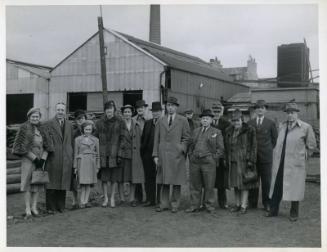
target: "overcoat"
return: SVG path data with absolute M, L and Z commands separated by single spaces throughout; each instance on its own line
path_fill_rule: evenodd
M 188 122 L 186 118 L 182 116 L 176 114 L 171 126 L 168 126 L 168 119 L 167 115 L 159 119 L 159 120 L 156 126 L 153 153 L 153 157 L 159 157 L 157 176 L 156 180 L 158 184 L 163 184 L 182 185 L 186 183 L 186 167 L 185 162 L 189 138 L 190 138 L 190 130 Z
M 46 130 L 53 144 L 54 148 L 54 152 L 49 153 L 47 161 L 45 167 L 49 174 L 49 178 L 50 182 L 46 186 L 47 189 L 62 190 L 70 190 L 72 172 L 73 164 L 73 136 L 72 123 L 65 119 L 64 128 L 64 135 L 62 132 L 61 127 L 57 119 L 53 118 L 45 123 Z
M 307 151 L 313 151 L 316 147 L 316 141 L 312 126 L 298 119 L 293 128 L 289 129 L 288 132 L 286 143 L 284 166 L 283 185 L 283 195 L 282 199 L 288 201 L 300 201 L 304 199 L 305 183 L 306 173 L 305 166 L 305 162 L 307 155 Z M 273 152 L 272 177 L 270 192 L 270 199 L 273 193 L 278 170 L 280 165 L 281 154 L 287 125 L 287 121 L 280 124 L 278 137 L 276 146 Z
M 117 160 L 119 147 L 121 143 L 123 137 L 124 131 L 126 127 L 124 121 L 119 117 L 115 115 L 113 118 L 108 119 L 106 115 L 102 115 L 104 116 L 95 123 L 96 129 L 94 135 L 99 139 L 100 157 L 100 165 L 103 169 L 107 167 L 107 158 L 108 160 L 109 168 L 113 168 L 117 167 Z
M 135 120 L 131 120 L 131 129 L 132 130 L 128 131 L 127 127 L 124 128 L 122 141 L 119 147 L 118 154 L 119 157 L 124 158 L 131 159 L 131 163 L 132 165 L 131 169 L 132 173 L 132 183 L 136 184 L 139 183 L 144 183 L 144 170 L 140 152 L 141 146 L 141 138 L 142 132 L 140 124 Z
M 276 144 L 278 134 L 276 126 L 274 122 L 268 118 L 264 117 L 264 118 L 261 125 L 257 127 L 257 118 L 255 118 L 249 121 L 248 124 L 252 126 L 256 129 L 257 151 L 257 163 L 272 163 L 272 156 L 273 150 Z
M 97 171 L 100 167 L 99 156 L 99 139 L 91 135 L 87 136 L 82 135 L 75 138 L 74 151 L 74 160 L 73 167 L 78 170 L 78 176 L 80 184 L 93 184 L 97 183 Z
M 250 162 L 252 163 L 254 169 L 255 169 L 257 153 L 256 150 L 256 140 L 255 129 L 251 126 L 246 123 L 242 123 L 242 127 L 239 132 L 237 136 L 237 143 L 233 153 L 231 148 L 233 139 L 234 126 L 232 125 L 226 129 L 225 134 L 225 155 L 227 167 L 228 180 L 227 181 L 227 188 L 230 188 L 231 166 L 231 162 L 232 156 L 233 154 L 236 160 L 237 166 L 241 167 L 242 172 L 245 172 L 247 168 L 247 163 Z M 255 182 L 256 183 L 251 183 L 244 185 L 244 189 L 248 189 L 257 187 L 259 183 Z

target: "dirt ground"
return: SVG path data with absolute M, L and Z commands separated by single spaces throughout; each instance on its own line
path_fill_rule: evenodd
M 46 215 L 30 220 L 24 220 L 21 215 L 24 211 L 23 194 L 7 195 L 7 246 L 20 246 L 101 247 L 321 247 L 320 202 L 320 185 L 316 183 L 306 183 L 306 191 L 304 201 L 300 203 L 300 219 L 293 224 L 288 220 L 290 203 L 286 202 L 281 203 L 280 216 L 276 218 L 267 218 L 263 216 L 264 212 L 260 209 L 250 209 L 246 215 L 239 216 L 218 208 L 213 214 L 203 212 L 188 214 L 183 211 L 188 205 L 188 190 L 184 186 L 181 207 L 181 211 L 174 215 L 168 211 L 160 213 L 155 212 L 154 208 L 142 207 L 119 206 L 115 208 L 103 208 L 99 206 L 101 199 L 97 194 L 93 194 L 93 202 L 94 207 L 50 215 Z M 319 173 L 319 159 L 312 159 L 309 164 L 311 173 L 315 174 Z M 233 204 L 233 192 L 228 191 L 228 203 Z M 44 209 L 44 195 L 42 195 L 39 206 L 40 210 Z M 70 209 L 71 201 L 69 192 L 66 206 Z

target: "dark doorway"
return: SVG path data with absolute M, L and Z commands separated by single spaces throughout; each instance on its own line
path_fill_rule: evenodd
M 68 93 L 68 110 L 69 112 L 73 112 L 77 110 L 77 109 L 81 109 L 86 111 L 87 109 L 87 93 Z
M 143 97 L 143 90 L 138 90 L 134 91 L 124 91 L 123 94 L 123 105 L 129 104 L 133 106 L 135 106 L 136 102 L 137 101 L 142 99 Z
M 7 109 L 6 107 L 7 117 L 7 124 L 11 124 L 22 123 L 26 121 L 27 120 L 27 116 L 26 115 L 29 109 L 33 107 L 34 101 L 34 94 L 8 94 L 6 97 L 6 103 Z

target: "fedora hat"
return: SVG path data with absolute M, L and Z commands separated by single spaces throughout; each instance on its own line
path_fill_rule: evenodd
M 185 114 L 192 114 L 193 112 L 193 110 L 189 108 L 190 109 L 185 110 L 184 113 Z
M 128 104 L 125 105 L 121 107 L 121 112 L 123 113 L 125 109 L 130 108 L 133 114 L 134 110 L 134 107 L 132 105 Z
M 157 101 L 159 102 L 152 102 L 152 106 L 150 110 L 153 111 L 162 111 L 162 109 L 161 102 Z
M 233 121 L 237 120 L 236 121 L 242 118 L 242 113 L 239 109 L 235 109 L 232 113 L 232 115 L 231 120 Z
M 166 102 L 166 104 L 169 103 L 177 105 L 175 106 L 179 106 L 179 104 L 177 98 L 171 96 L 170 98 L 169 96 Z
M 265 101 L 266 100 L 257 100 L 254 106 L 255 109 L 261 107 L 269 108 L 268 107 L 268 106 Z
M 294 102 L 290 102 L 286 104 L 284 110 L 284 112 L 293 111 L 299 112 L 300 111 L 297 104 Z
M 207 116 L 214 117 L 213 113 L 212 113 L 211 109 L 204 109 L 200 115 L 199 117 L 202 118 L 203 116 Z
M 142 107 L 146 107 L 149 105 L 147 104 L 146 103 L 144 100 L 138 100 L 137 102 L 136 100 L 135 107 L 138 108 Z

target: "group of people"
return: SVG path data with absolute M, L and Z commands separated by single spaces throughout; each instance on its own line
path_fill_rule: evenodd
M 152 118 L 147 120 L 144 113 L 147 105 L 144 100 L 137 101 L 136 106 L 126 105 L 120 108 L 122 115 L 118 115 L 114 101 L 107 101 L 104 106 L 104 115 L 95 122 L 88 120 L 85 111 L 79 110 L 74 113 L 75 124 L 66 119 L 66 106 L 63 102 L 56 105 L 56 114 L 54 118 L 41 123 L 41 113 L 39 108 L 31 108 L 27 114 L 28 121 L 20 126 L 13 147 L 13 153 L 22 157 L 21 189 L 25 194 L 26 217 L 38 216 L 37 202 L 39 192 L 46 187 L 46 208 L 49 214 L 65 211 L 66 191 L 73 191 L 73 209 L 90 207 L 89 198 L 91 189 L 100 179 L 103 192 L 103 200 L 102 207 L 116 207 L 118 197 L 120 205 L 125 202 L 134 207 L 141 203 L 145 206 L 153 206 L 158 213 L 169 209 L 174 214 L 180 210 L 181 187 L 189 180 L 190 198 L 190 206 L 184 211 L 190 213 L 199 211 L 203 209 L 211 213 L 215 210 L 216 196 L 220 208 L 243 214 L 250 208 L 258 208 L 259 185 L 261 184 L 262 202 L 267 217 L 277 216 L 281 199 L 291 201 L 290 220 L 296 221 L 299 214 L 299 201 L 303 200 L 305 184 L 305 160 L 316 147 L 316 140 L 311 126 L 298 118 L 299 109 L 295 102 L 286 103 L 287 120 L 279 125 L 278 130 L 274 122 L 265 116 L 267 105 L 264 100 L 260 100 L 254 105 L 256 117 L 247 122 L 243 120 L 242 112 L 236 108 L 232 113 L 229 121 L 223 116 L 224 108 L 220 102 L 213 103 L 211 108 L 204 109 L 200 115 L 200 122 L 194 120 L 192 109 L 185 111 L 183 116 L 177 113 L 179 103 L 175 97 L 167 97 L 164 112 L 160 101 L 152 102 Z M 45 185 L 31 184 L 32 172 L 42 168 L 48 172 L 50 182 Z M 235 203 L 232 207 L 227 205 L 226 189 L 234 189 Z M 110 186 L 110 198 L 108 194 Z

